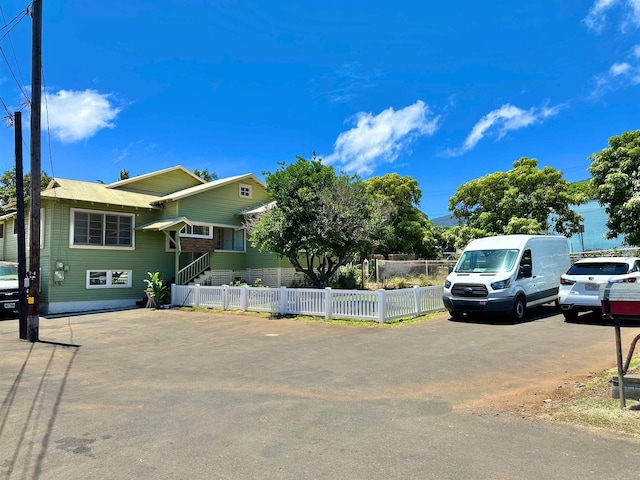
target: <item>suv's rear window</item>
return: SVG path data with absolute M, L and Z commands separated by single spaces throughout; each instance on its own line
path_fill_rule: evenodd
M 579 264 L 574 264 L 567 273 L 570 275 L 619 275 L 628 273 L 628 263 L 581 263 Z

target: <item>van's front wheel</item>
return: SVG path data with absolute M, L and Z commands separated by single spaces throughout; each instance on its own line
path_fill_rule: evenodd
M 514 304 L 512 314 L 511 316 L 513 320 L 518 321 L 522 321 L 525 315 L 526 306 L 526 302 L 524 296 L 518 296 Z

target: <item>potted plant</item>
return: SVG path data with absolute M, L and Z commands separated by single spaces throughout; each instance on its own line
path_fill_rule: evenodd
M 148 272 L 149 278 L 144 280 L 147 285 L 146 292 L 148 300 L 147 307 L 150 308 L 157 308 L 169 298 L 169 290 L 161 278 L 160 272 Z

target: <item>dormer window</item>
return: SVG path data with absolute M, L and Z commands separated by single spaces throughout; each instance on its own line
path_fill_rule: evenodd
M 251 186 L 249 185 L 243 184 L 239 184 L 239 196 L 243 198 L 250 198 L 252 197 L 252 193 Z

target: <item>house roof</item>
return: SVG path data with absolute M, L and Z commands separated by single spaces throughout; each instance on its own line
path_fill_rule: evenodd
M 191 221 L 184 217 L 175 217 L 177 218 L 159 220 L 140 226 L 136 228 L 137 230 L 152 231 L 161 231 L 176 225 L 184 223 L 185 224 L 191 224 Z
M 169 201 L 174 201 L 237 182 L 251 180 L 266 188 L 264 183 L 251 173 L 220 179 L 210 182 L 206 182 L 180 166 L 178 166 L 124 180 L 107 185 L 98 183 L 76 180 L 54 178 L 41 194 L 43 198 L 90 202 L 107 205 L 113 205 L 149 209 L 156 209 L 161 208 L 162 204 Z M 155 178 L 170 175 L 177 172 L 190 180 L 192 176 L 197 185 L 182 189 L 167 195 L 146 191 L 133 191 L 136 183 L 144 181 L 147 185 Z
M 152 204 L 160 197 L 156 195 L 119 190 L 114 190 L 103 184 L 89 182 L 76 180 L 62 179 L 55 178 L 41 194 L 43 198 L 83 201 L 111 205 L 115 205 L 139 208 L 152 209 L 159 208 Z
M 260 185 L 266 188 L 266 185 L 254 175 L 250 173 L 246 174 L 220 179 L 189 188 L 161 197 L 154 202 L 156 204 L 177 200 L 204 192 L 213 189 L 217 188 L 239 181 L 253 180 Z
M 112 183 L 106 186 L 108 188 L 112 188 L 116 189 L 125 186 L 132 187 L 135 183 L 154 177 L 171 173 L 179 173 L 184 174 L 192 179 L 196 183 L 208 183 L 198 176 L 179 165 L 176 166 L 140 175 Z

